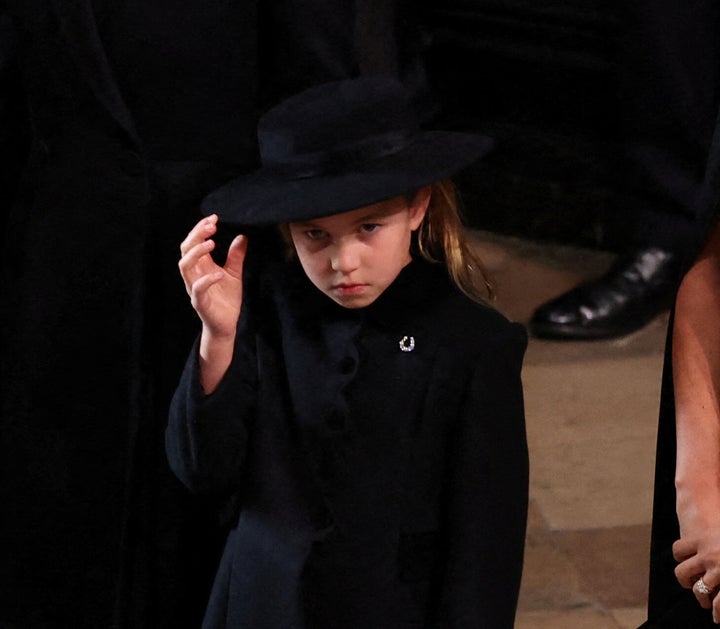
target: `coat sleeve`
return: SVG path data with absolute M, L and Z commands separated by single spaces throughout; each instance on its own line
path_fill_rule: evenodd
M 235 489 L 240 481 L 246 454 L 249 433 L 255 414 L 257 383 L 257 372 L 253 336 L 240 324 L 231 365 L 217 389 L 211 395 L 205 395 L 200 385 L 199 362 L 199 338 L 194 344 L 171 402 L 165 438 L 166 451 L 171 468 L 177 477 L 193 492 L 223 493 Z
M 524 328 L 512 323 L 478 362 L 468 386 L 460 415 L 450 438 L 449 463 L 446 491 L 446 537 L 447 551 L 438 624 L 442 629 L 512 629 L 521 580 L 527 514 L 529 469 L 521 378 L 522 360 L 527 341 Z

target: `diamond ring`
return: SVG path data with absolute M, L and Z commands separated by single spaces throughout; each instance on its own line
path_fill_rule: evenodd
M 695 582 L 694 587 L 699 593 L 704 594 L 710 594 L 713 590 L 707 586 L 704 581 L 702 577 L 701 577 Z

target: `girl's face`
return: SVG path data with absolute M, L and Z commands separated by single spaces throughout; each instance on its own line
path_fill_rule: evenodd
M 365 207 L 327 217 L 289 224 L 289 231 L 300 262 L 307 276 L 318 289 L 342 306 L 349 308 L 361 308 L 372 304 L 394 280 L 411 259 L 410 253 L 411 235 L 420 225 L 426 213 L 430 197 L 430 187 L 424 187 L 410 201 L 405 197 L 397 197 Z

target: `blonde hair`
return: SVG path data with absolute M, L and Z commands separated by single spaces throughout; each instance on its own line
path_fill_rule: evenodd
M 417 231 L 414 245 L 417 249 L 417 253 L 430 262 L 444 263 L 452 280 L 460 291 L 475 301 L 484 302 L 492 300 L 495 296 L 494 288 L 479 256 L 472 248 L 467 231 L 462 221 L 458 193 L 452 181 L 446 179 L 431 184 L 431 195 L 426 215 Z M 413 192 L 408 198 L 415 197 Z

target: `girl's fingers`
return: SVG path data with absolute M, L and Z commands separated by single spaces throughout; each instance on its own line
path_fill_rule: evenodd
M 247 237 L 243 235 L 238 235 L 232 241 L 229 248 L 224 269 L 231 275 L 236 278 L 241 279 L 244 262 L 246 256 L 248 243 Z
M 198 278 L 190 287 L 189 293 L 191 298 L 191 302 L 194 308 L 200 312 L 202 309 L 202 301 L 209 288 L 221 280 L 223 279 L 224 274 L 222 270 L 204 275 Z
M 178 267 L 185 284 L 186 290 L 191 295 L 192 285 L 201 277 L 216 272 L 219 268 L 209 254 L 214 249 L 215 245 L 214 240 L 205 240 L 196 244 L 187 251 L 181 258 L 178 263 Z
M 192 229 L 180 245 L 181 256 L 183 256 L 196 245 L 213 235 L 217 230 L 217 215 L 214 214 L 199 221 Z

